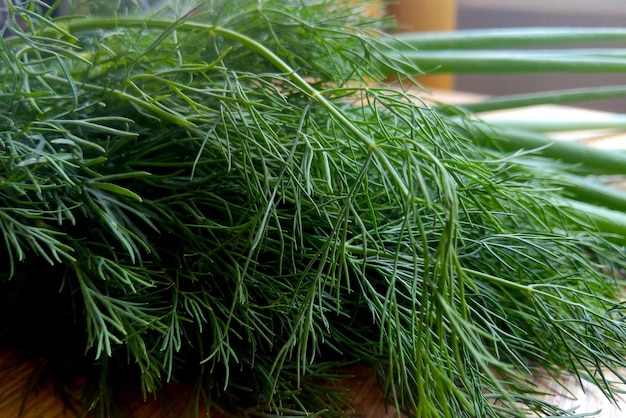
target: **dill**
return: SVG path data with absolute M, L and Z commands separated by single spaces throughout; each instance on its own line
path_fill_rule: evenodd
M 70 363 L 69 372 L 89 375 L 86 405 L 108 415 L 121 382 L 140 386 L 145 394 L 156 393 L 169 381 L 193 380 L 209 402 L 248 416 L 342 416 L 347 405 L 330 383 L 338 379 L 343 365 L 356 361 L 372 365 L 381 377 L 381 390 L 400 411 L 416 417 L 507 417 L 573 415 L 536 398 L 528 375 L 543 370 L 569 370 L 597 385 L 611 399 L 617 389 L 607 376 L 626 365 L 626 329 L 621 294 L 624 239 L 620 192 L 584 182 L 582 175 L 623 175 L 626 157 L 555 141 L 529 129 L 483 124 L 467 109 L 426 106 L 414 91 L 384 82 L 390 74 L 409 79 L 434 61 L 448 64 L 450 53 L 433 54 L 409 40 L 385 36 L 386 22 L 371 21 L 338 2 L 224 0 L 207 3 L 173 3 L 144 16 L 59 17 L 10 3 L 6 36 L 0 43 L 0 174 L 1 288 L 6 297 L 2 343 L 45 351 L 52 361 Z M 605 52 L 593 71 L 612 71 L 624 61 Z M 550 100 L 545 96 L 502 99 L 507 107 Z M 547 70 L 555 62 L 539 53 L 537 61 L 524 58 L 530 68 Z M 459 54 L 451 71 L 466 71 L 473 61 Z M 52 319 L 33 329 L 33 314 L 25 305 Z M 479 57 L 478 72 L 498 61 Z M 608 31 L 603 36 L 623 40 L 625 32 Z M 559 100 L 581 98 L 577 92 L 565 92 Z M 30 328 L 11 318 L 19 311 Z M 46 347 L 33 347 L 33 334 Z M 601 193 L 603 206 L 592 203 Z

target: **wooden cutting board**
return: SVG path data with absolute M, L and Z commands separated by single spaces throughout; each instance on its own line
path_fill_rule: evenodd
M 41 363 L 32 359 L 26 359 L 24 355 L 14 350 L 0 350 L 0 418 L 73 418 L 78 415 L 67 409 L 66 404 L 59 398 L 52 381 L 45 381 L 40 384 L 35 383 Z M 539 377 L 535 379 L 539 389 L 556 394 L 552 397 L 543 398 L 566 409 L 578 407 L 578 412 L 591 412 L 602 410 L 598 417 L 605 418 L 621 418 L 626 413 L 607 399 L 592 384 L 584 383 L 581 387 L 573 375 L 563 374 L 561 380 L 557 382 Z M 124 417 L 116 416 L 111 418 L 184 418 L 190 416 L 190 387 L 183 385 L 170 385 L 165 396 L 144 401 L 140 393 L 129 394 L 125 400 L 123 413 Z M 349 370 L 355 377 L 342 383 L 349 389 L 353 411 L 348 411 L 349 416 L 356 418 L 389 418 L 398 416 L 395 409 L 386 404 L 372 370 L 364 366 L 357 366 Z M 219 411 L 211 411 L 210 418 L 223 418 Z M 207 411 L 201 408 L 202 415 Z

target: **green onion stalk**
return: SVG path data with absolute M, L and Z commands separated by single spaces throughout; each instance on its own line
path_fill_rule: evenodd
M 535 396 L 532 375 L 566 370 L 594 384 L 614 402 L 626 360 L 626 327 L 622 297 L 626 227 L 624 194 L 608 184 L 626 174 L 626 155 L 558 141 L 532 127 L 482 122 L 481 111 L 622 95 L 625 87 L 587 89 L 498 98 L 463 107 L 425 104 L 420 86 L 403 83 L 425 72 L 583 71 L 593 73 L 626 71 L 626 57 L 621 49 L 566 49 L 582 42 L 624 43 L 626 29 L 491 31 L 444 34 L 387 35 L 391 25 L 354 12 L 352 6 L 337 1 L 219 0 L 203 3 L 175 2 L 136 14 L 131 3 L 104 13 L 105 3 L 93 0 L 60 17 L 40 3 L 7 3 L 0 54 L 0 343 L 45 358 L 59 381 L 78 375 L 85 379 L 81 408 L 114 417 L 117 397 L 128 385 L 158 396 L 169 381 L 194 382 L 199 399 L 236 416 L 344 416 L 350 408 L 335 382 L 355 361 L 374 368 L 387 401 L 409 417 L 511 417 L 576 415 Z M 510 53 L 522 40 L 528 45 L 560 48 Z M 624 126 L 611 121 L 606 129 Z

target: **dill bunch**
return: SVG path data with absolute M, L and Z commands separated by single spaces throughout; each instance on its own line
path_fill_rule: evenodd
M 0 342 L 47 356 L 67 374 L 87 375 L 84 405 L 106 416 L 113 413 L 116 393 L 127 384 L 155 394 L 169 381 L 196 381 L 199 395 L 238 416 L 342 416 L 347 402 L 331 384 L 340 377 L 341 366 L 358 361 L 376 368 L 386 398 L 405 414 L 418 417 L 506 417 L 574 415 L 536 398 L 528 376 L 542 370 L 569 370 L 599 386 L 611 398 L 616 390 L 608 374 L 626 365 L 626 327 L 620 294 L 625 263 L 620 212 L 583 201 L 584 190 L 594 199 L 602 193 L 582 185 L 581 173 L 595 173 L 610 164 L 610 175 L 624 174 L 626 158 L 569 144 L 556 145 L 540 134 L 484 124 L 467 109 L 426 106 L 414 92 L 384 82 L 391 73 L 407 79 L 421 71 L 410 42 L 383 34 L 386 23 L 371 21 L 340 2 L 218 0 L 207 3 L 174 3 L 143 16 L 51 17 L 51 11 L 10 4 L 5 37 L 0 43 L 0 203 L 2 316 Z M 608 202 L 620 201 L 619 192 L 602 190 Z

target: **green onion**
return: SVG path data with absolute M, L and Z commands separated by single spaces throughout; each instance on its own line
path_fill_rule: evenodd
M 620 85 L 616 86 L 608 86 L 570 89 L 505 96 L 493 97 L 487 98 L 479 102 L 459 105 L 457 107 L 469 112 L 478 113 L 527 107 L 531 106 L 551 104 L 565 104 L 595 100 L 612 99 L 626 96 L 626 86 Z
M 451 32 L 417 33 L 407 33 L 395 35 L 396 40 L 389 45 L 400 45 L 399 48 L 408 47 L 423 50 L 466 49 L 470 50 L 481 49 L 521 48 L 551 45 L 558 46 L 600 42 L 604 43 L 609 42 L 620 43 L 626 39 L 626 30 L 622 28 L 539 27 L 530 28 L 465 29 Z

